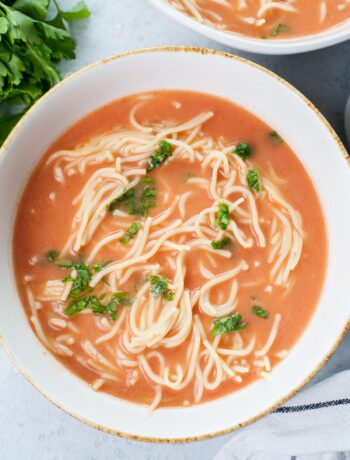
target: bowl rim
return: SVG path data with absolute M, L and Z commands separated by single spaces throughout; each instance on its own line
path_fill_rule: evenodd
M 202 23 L 178 10 L 164 0 L 147 0 L 157 9 L 174 21 L 206 37 L 224 45 L 243 51 L 259 54 L 272 55 L 283 55 L 296 54 L 313 51 L 329 47 L 343 42 L 350 39 L 350 28 L 344 28 L 345 22 L 350 22 L 350 18 L 323 31 L 316 33 L 299 37 L 287 39 L 274 39 L 273 41 L 263 40 L 233 32 L 218 29 Z
M 0 158 L 8 150 L 17 133 L 36 109 L 47 99 L 69 81 L 74 79 L 96 67 L 130 56 L 152 53 L 195 53 L 205 55 L 214 55 L 238 61 L 264 73 L 276 80 L 302 100 L 321 122 L 332 137 L 340 151 L 350 167 L 350 157 L 342 142 L 328 121 L 309 99 L 291 84 L 270 70 L 245 58 L 225 52 L 206 48 L 187 46 L 164 46 L 138 49 L 117 54 L 92 63 L 82 68 L 65 78 L 41 97 L 23 116 L 11 132 L 0 149 Z M 30 384 L 59 409 L 76 419 L 90 426 L 103 432 L 125 438 L 143 442 L 162 443 L 182 443 L 206 440 L 235 431 L 252 423 L 269 414 L 300 391 L 320 370 L 324 366 L 334 353 L 350 328 L 350 317 L 341 330 L 337 339 L 322 360 L 315 365 L 308 375 L 300 384 L 269 407 L 242 423 L 237 423 L 230 427 L 202 435 L 176 438 L 165 438 L 135 435 L 110 428 L 93 422 L 84 418 L 65 407 L 49 395 L 30 377 L 29 373 L 22 368 L 11 351 L 6 345 L 4 338 L 0 335 L 0 344 L 15 366 Z

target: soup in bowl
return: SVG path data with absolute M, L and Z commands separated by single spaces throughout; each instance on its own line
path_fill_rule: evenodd
M 346 0 L 281 0 L 277 1 L 261 0 L 150 0 L 158 7 L 167 14 L 187 26 L 211 38 L 230 46 L 247 51 L 268 54 L 287 54 L 307 51 L 324 47 L 349 39 L 350 2 Z
M 250 63 L 221 53 L 173 48 L 135 52 L 97 64 L 67 79 L 39 102 L 17 128 L 5 145 L 0 171 L 2 194 L 11 197 L 0 205 L 4 230 L 1 256 L 3 264 L 2 288 L 9 305 L 2 310 L 3 339 L 17 363 L 43 393 L 71 414 L 107 430 L 145 439 L 174 440 L 195 438 L 216 434 L 249 422 L 272 409 L 308 380 L 336 346 L 349 318 L 345 264 L 348 254 L 345 235 L 350 226 L 338 194 L 345 194 L 349 173 L 342 147 L 325 121 L 296 91 L 270 73 Z M 288 118 L 280 120 L 280 106 L 289 106 Z

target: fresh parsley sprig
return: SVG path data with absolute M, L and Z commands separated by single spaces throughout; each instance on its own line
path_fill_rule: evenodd
M 13 127 L 31 105 L 62 78 L 56 67 L 57 62 L 63 59 L 75 59 L 75 43 L 67 27 L 67 21 L 73 21 L 87 18 L 91 14 L 83 1 L 79 1 L 71 10 L 63 11 L 55 0 L 52 7 L 56 9 L 54 17 L 50 18 L 48 16 L 51 0 L 0 0 L 0 108 L 3 113 L 6 109 L 11 114 L 0 116 L 0 144 L 3 142 Z
M 225 248 L 231 246 L 232 242 L 231 238 L 227 237 L 226 237 L 221 240 L 215 240 L 211 241 L 211 245 L 213 249 L 217 250 Z

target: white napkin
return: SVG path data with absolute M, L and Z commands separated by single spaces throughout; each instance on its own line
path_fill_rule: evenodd
M 213 459 L 215 460 L 292 460 L 296 457 L 299 460 L 345 460 L 350 459 L 350 370 L 346 370 L 313 385 L 302 391 L 273 413 L 251 425 L 236 432 L 228 442 Z

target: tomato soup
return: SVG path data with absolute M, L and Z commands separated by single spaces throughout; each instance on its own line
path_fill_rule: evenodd
M 327 260 L 326 229 L 318 197 L 311 181 L 296 155 L 275 130 L 244 109 L 227 100 L 205 94 L 182 91 L 158 91 L 129 96 L 102 107 L 79 121 L 60 137 L 43 156 L 29 180 L 19 204 L 13 243 L 13 255 L 19 292 L 32 329 L 42 343 L 65 367 L 79 376 L 95 391 L 102 391 L 150 408 L 198 404 L 238 390 L 257 379 L 268 377 L 276 364 L 286 357 L 306 327 L 317 305 L 324 279 Z

